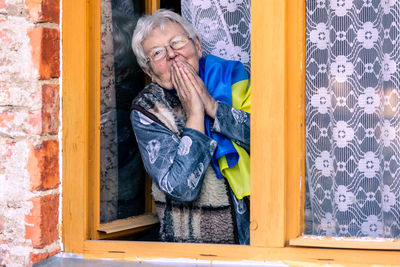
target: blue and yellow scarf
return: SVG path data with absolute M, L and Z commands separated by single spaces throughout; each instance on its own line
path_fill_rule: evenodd
M 202 79 L 211 96 L 218 101 L 228 104 L 237 109 L 250 113 L 250 80 L 249 76 L 241 62 L 227 60 L 211 55 L 200 58 L 199 67 L 199 72 Z M 225 177 L 228 181 L 232 190 L 237 198 L 241 199 L 246 196 L 250 196 L 250 161 L 249 154 L 242 148 L 228 138 L 220 134 L 211 131 L 212 125 L 212 119 L 206 115 L 205 124 L 206 135 L 210 137 L 218 142 L 218 146 L 215 152 L 211 163 L 216 173 L 218 178 Z

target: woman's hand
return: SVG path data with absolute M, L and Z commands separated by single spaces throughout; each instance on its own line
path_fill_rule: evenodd
M 187 115 L 186 127 L 194 129 L 204 133 L 204 105 L 201 99 L 196 90 L 192 84 L 188 76 L 183 69 L 183 66 L 179 66 L 174 61 L 171 67 L 171 80 L 173 85 L 177 92 L 178 96 Z
M 196 91 L 200 97 L 203 104 L 204 104 L 204 108 L 207 115 L 214 119 L 215 119 L 217 106 L 217 102 L 209 93 L 202 80 L 191 65 L 186 62 L 180 61 L 177 59 L 175 59 L 176 65 L 181 68 L 182 68 L 188 79 L 193 87 Z

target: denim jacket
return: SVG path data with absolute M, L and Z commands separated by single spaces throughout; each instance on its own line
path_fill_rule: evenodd
M 202 133 L 190 128 L 184 128 L 182 136 L 178 137 L 172 131 L 150 119 L 138 110 L 132 110 L 131 115 L 131 122 L 134 130 L 145 168 L 151 178 L 165 194 L 177 201 L 186 202 L 190 202 L 196 199 L 200 193 L 202 181 L 206 170 L 209 165 L 216 146 L 216 141 Z M 218 102 L 216 117 L 211 130 L 226 136 L 249 152 L 250 150 L 250 114 L 233 108 L 227 104 Z M 239 242 L 241 244 L 249 244 L 249 211 L 243 199 L 238 200 L 231 190 L 231 194 L 235 211 Z M 237 112 L 241 112 L 246 119 L 239 122 L 235 119 Z M 200 170 L 196 166 L 205 166 Z M 182 179 L 182 177 L 188 177 L 188 179 Z

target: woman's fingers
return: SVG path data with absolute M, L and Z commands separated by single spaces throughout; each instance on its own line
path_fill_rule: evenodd
M 190 93 L 187 87 L 183 77 L 182 78 L 182 73 L 180 69 L 174 64 L 173 65 L 175 76 L 175 78 L 177 82 L 177 86 L 176 89 L 179 97 L 185 109 L 187 109 L 187 105 L 189 105 L 191 101 L 190 97 Z
M 189 76 L 185 67 L 180 67 L 182 68 L 179 68 L 180 73 L 184 83 L 187 89 L 192 90 L 197 90 L 196 88 L 196 84 L 192 82 L 192 75 Z
M 187 78 L 188 82 L 190 82 L 190 83 L 198 93 L 201 93 L 201 87 L 198 82 L 194 75 L 188 68 L 184 67 L 183 66 L 183 70 L 185 74 L 185 75 Z
M 186 95 L 185 100 L 181 100 L 184 109 L 185 109 L 187 116 L 186 127 L 195 129 L 203 133 L 204 133 L 204 106 L 196 90 L 190 81 L 188 75 L 185 73 L 183 65 L 173 64 L 177 66 L 175 68 L 177 75 L 183 84 L 182 90 Z
M 208 94 L 208 92 L 204 85 L 203 81 L 202 80 L 191 65 L 189 63 L 177 60 L 178 65 L 182 67 L 189 78 L 192 84 L 200 95 L 204 94 Z
M 193 73 L 189 68 L 183 67 L 185 73 L 188 81 L 192 84 L 193 88 L 195 89 L 201 100 L 204 106 L 206 112 L 210 117 L 215 118 L 216 113 L 217 103 L 215 99 L 211 96 L 205 86 L 203 81 L 201 79 L 197 74 L 198 73 Z
M 174 63 L 172 66 L 173 70 L 174 78 L 176 82 L 177 85 L 175 89 L 178 90 L 183 90 L 184 85 L 183 80 L 181 76 L 181 74 L 178 68 Z
M 188 76 L 185 72 L 183 66 L 180 67 L 179 68 L 177 64 L 175 69 L 177 74 L 178 78 L 182 84 L 182 95 L 184 95 L 184 100 L 180 101 L 182 102 L 187 102 L 187 112 L 191 115 L 197 116 L 200 114 L 204 114 L 204 106 L 202 101 L 195 88 L 191 82 Z M 185 105 L 185 103 L 181 104 Z
M 187 74 L 184 69 L 186 68 L 181 65 L 180 66 L 177 64 L 173 64 L 176 75 L 176 79 L 178 80 L 178 84 L 181 88 L 180 89 L 184 90 L 186 94 L 190 94 L 191 92 L 191 90 L 195 90 L 194 85 L 190 80 Z
M 171 67 L 171 79 L 177 92 L 178 96 L 178 98 L 182 101 L 180 102 L 184 101 L 184 95 L 182 95 L 182 87 L 177 76 L 178 76 L 176 69 L 172 66 Z
M 175 89 L 179 86 L 178 85 L 177 83 L 175 70 L 171 64 L 170 70 L 171 80 L 171 81 Z
M 180 68 L 178 69 L 182 69 L 184 74 L 189 77 L 190 83 L 191 85 L 195 87 L 197 86 L 197 82 L 196 81 L 195 76 L 198 76 L 194 69 L 193 68 L 189 63 L 183 61 L 175 60 L 175 64 Z
M 182 65 L 186 67 L 185 70 L 187 73 L 187 74 L 192 76 L 193 77 L 193 81 L 196 81 L 198 84 L 200 86 L 198 87 L 207 91 L 202 80 L 199 75 L 195 70 L 193 67 L 193 66 L 186 62 L 180 62 Z
M 186 61 L 182 61 L 178 59 L 174 60 L 177 62 L 178 66 L 186 66 L 191 72 L 195 74 L 196 72 L 193 66 L 187 62 Z

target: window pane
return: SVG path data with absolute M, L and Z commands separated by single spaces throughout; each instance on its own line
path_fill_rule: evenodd
M 144 75 L 137 64 L 130 45 L 132 32 L 138 18 L 143 12 L 144 6 L 143 1 L 121 0 L 102 0 L 102 16 L 101 73 L 102 77 L 101 88 L 101 195 L 101 222 L 107 222 L 136 215 L 143 214 L 145 205 L 144 186 L 144 172 L 141 159 L 129 119 L 131 103 L 136 94 L 144 87 Z
M 249 194 L 249 145 L 250 103 L 249 77 L 244 67 L 235 61 L 228 62 L 215 57 L 201 58 L 199 45 L 190 30 L 186 30 L 192 41 L 184 48 L 173 47 L 174 53 L 168 53 L 168 57 L 150 59 L 145 70 L 152 82 L 149 86 L 144 86 L 142 73 L 131 53 L 130 40 L 135 21 L 140 14 L 130 0 L 102 0 L 102 66 L 101 147 L 101 221 L 105 222 L 134 215 L 140 214 L 144 203 L 148 203 L 143 196 L 143 164 L 153 182 L 152 191 L 156 210 L 160 223 L 160 241 L 249 244 L 249 209 L 245 199 Z M 172 85 L 169 66 L 173 65 L 172 56 L 187 62 L 202 71 L 192 75 L 201 77 L 211 95 L 222 102 L 226 99 L 226 104 L 218 104 L 218 113 L 211 124 L 209 116 L 205 120 L 208 136 L 190 128 L 198 129 L 188 124 L 185 128 L 186 114 L 179 95 L 180 90 L 185 88 L 184 84 Z M 223 36 L 216 35 L 212 41 L 223 43 L 234 54 L 225 56 L 231 59 L 244 59 L 249 65 L 249 56 L 240 58 L 244 52 L 232 42 L 231 34 L 241 34 L 246 47 L 250 49 L 250 9 L 243 9 L 242 6 L 250 8 L 250 2 L 229 4 L 212 3 L 212 8 L 200 6 L 185 1 L 186 8 L 192 4 L 191 11 L 200 13 L 212 10 L 213 16 L 206 18 L 221 29 Z M 185 25 L 173 24 L 160 19 L 161 25 L 144 20 L 149 28 L 156 27 L 148 34 L 138 35 L 145 51 L 168 44 L 186 29 Z M 161 0 L 160 7 L 179 9 L 180 0 L 166 2 Z M 222 141 L 211 130 L 213 123 L 219 127 L 220 134 L 228 145 L 225 154 Z M 197 16 L 192 23 L 200 34 L 209 32 L 209 28 L 197 28 Z M 131 101 L 143 87 L 145 91 L 136 100 L 131 112 Z M 237 31 L 232 32 L 226 29 L 231 22 L 242 25 L 232 25 Z M 215 143 L 212 139 L 218 140 L 218 152 L 213 160 Z M 207 80 L 209 70 L 215 73 L 213 80 Z M 139 145 L 143 163 L 140 159 L 135 138 Z M 226 177 L 232 190 L 225 183 L 225 179 L 216 179 Z M 147 5 L 146 10 L 150 11 L 155 5 Z M 166 16 L 166 10 L 156 14 Z M 222 11 L 225 16 L 214 17 Z M 247 23 L 242 17 L 241 13 L 246 14 Z M 170 13 L 166 18 L 173 19 L 174 15 Z M 222 81 L 223 76 L 229 78 L 228 82 Z M 227 71 L 217 70 L 219 65 Z M 233 13 L 236 20 L 230 21 Z M 120 170 L 126 166 L 128 170 Z M 132 133 L 132 126 L 136 135 Z
M 395 1 L 334 1 L 306 0 L 306 180 L 306 210 L 305 233 L 326 236 L 379 237 L 400 238 L 400 174 L 399 169 L 400 155 L 399 70 L 400 57 L 399 30 L 400 23 L 399 19 L 400 3 Z

